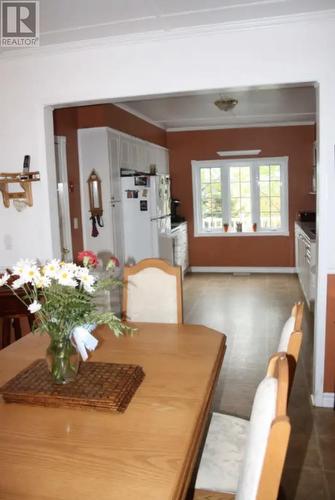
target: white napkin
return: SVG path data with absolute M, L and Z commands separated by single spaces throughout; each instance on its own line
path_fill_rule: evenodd
M 82 326 L 78 326 L 74 328 L 71 335 L 74 342 L 75 346 L 80 354 L 83 361 L 85 361 L 88 359 L 88 355 L 87 351 L 94 351 L 98 344 L 98 340 L 89 332 L 94 329 L 95 325 L 86 325 Z

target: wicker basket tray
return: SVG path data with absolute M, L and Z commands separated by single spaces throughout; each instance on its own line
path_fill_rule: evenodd
M 142 368 L 138 365 L 120 364 L 93 362 L 81 363 L 79 373 L 75 381 L 65 385 L 58 385 L 53 383 L 45 360 L 39 359 L 22 371 L 0 388 L 0 392 L 7 403 L 19 403 L 52 407 L 91 408 L 119 412 L 124 412 L 143 379 L 145 375 Z

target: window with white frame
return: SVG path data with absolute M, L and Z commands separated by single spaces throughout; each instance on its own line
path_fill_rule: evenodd
M 279 157 L 275 158 L 266 158 L 235 160 L 192 161 L 193 193 L 195 228 L 195 236 L 221 235 L 230 236 L 234 235 L 279 234 L 288 234 L 288 176 L 287 169 L 288 157 Z

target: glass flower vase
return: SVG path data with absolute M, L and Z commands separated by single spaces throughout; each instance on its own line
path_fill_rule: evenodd
M 59 384 L 66 384 L 74 380 L 77 375 L 79 367 L 79 354 L 69 338 L 56 339 L 52 338 L 46 352 L 46 357 L 49 370 L 54 383 Z

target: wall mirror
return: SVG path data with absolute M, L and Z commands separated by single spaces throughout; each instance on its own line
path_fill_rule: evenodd
M 89 196 L 90 210 L 92 217 L 101 217 L 103 213 L 102 199 L 101 188 L 101 179 L 93 169 L 87 181 L 88 182 Z

